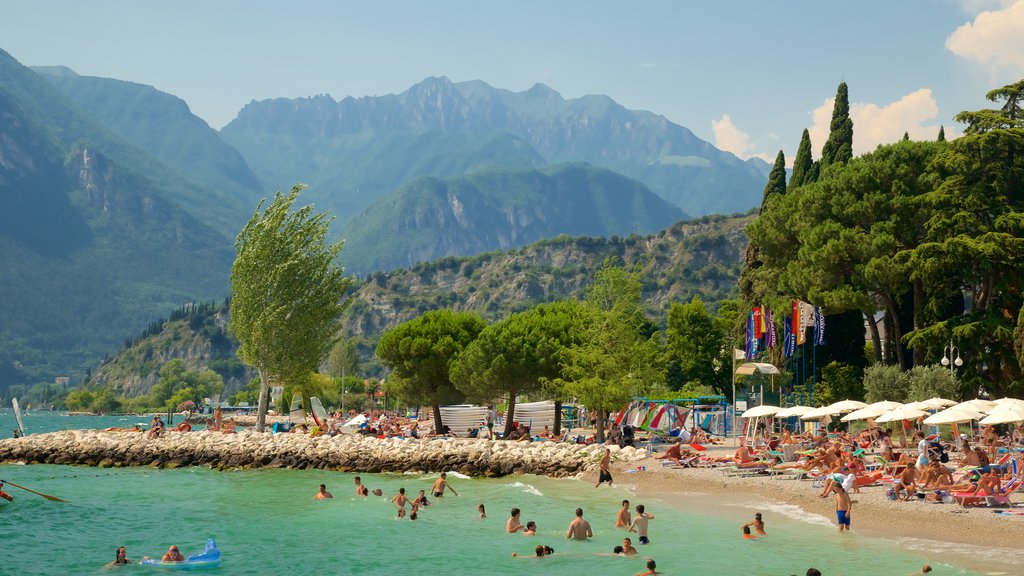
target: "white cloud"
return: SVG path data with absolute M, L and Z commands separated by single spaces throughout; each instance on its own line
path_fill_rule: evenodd
M 904 96 L 895 102 L 882 105 L 871 103 L 853 103 L 850 107 L 850 115 L 853 122 L 854 141 L 853 146 L 855 156 L 874 150 L 879 144 L 893 143 L 901 139 L 906 132 L 912 140 L 935 140 L 939 130 L 939 124 L 927 122 L 935 119 L 938 113 L 938 106 L 929 88 L 923 88 Z M 834 98 L 830 98 L 812 112 L 812 126 L 809 130 L 814 158 L 819 158 L 821 150 L 829 134 L 832 111 L 834 106 Z M 946 139 L 953 139 L 956 135 L 952 129 L 946 126 Z
M 959 56 L 982 63 L 998 70 L 1004 70 L 1009 74 L 1015 75 L 1024 70 L 1024 0 L 1018 0 L 1004 8 L 980 12 L 973 21 L 961 25 L 946 39 L 946 48 Z
M 712 127 L 715 138 L 715 146 L 722 150 L 730 152 L 742 159 L 747 159 L 751 157 L 758 157 L 770 163 L 774 161 L 774 157 L 762 152 L 754 154 L 749 135 L 738 128 L 732 121 L 728 114 L 723 114 L 722 118 L 716 121 L 712 119 Z

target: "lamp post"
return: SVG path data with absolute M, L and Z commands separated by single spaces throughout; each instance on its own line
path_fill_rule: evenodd
M 963 361 L 960 356 L 960 352 L 958 348 L 954 346 L 951 340 L 949 345 L 943 348 L 943 356 L 940 362 L 942 366 L 948 366 L 950 370 L 951 376 L 954 375 L 954 368 L 959 367 L 963 365 Z M 955 355 L 955 359 L 953 359 L 954 353 Z

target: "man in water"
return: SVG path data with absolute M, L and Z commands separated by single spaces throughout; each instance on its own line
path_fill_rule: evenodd
M 575 512 L 575 518 L 570 524 L 567 531 L 566 537 L 567 539 L 586 540 L 594 536 L 589 522 L 583 519 L 583 512 L 582 508 L 577 508 Z
M 107 564 L 104 568 L 113 568 L 119 566 L 131 564 L 131 560 L 126 557 L 126 549 L 124 546 L 120 546 L 116 551 L 115 560 Z
M 409 501 L 405 494 L 405 490 L 403 486 L 396 495 L 392 498 L 391 502 L 404 511 L 405 506 Z
M 353 478 L 356 486 L 356 492 L 357 496 L 367 496 L 369 492 L 367 488 L 361 483 L 361 477 L 357 476 Z
M 628 528 L 631 521 L 631 514 L 629 508 L 630 504 L 629 500 L 622 500 L 622 508 L 618 511 L 615 524 L 616 528 Z
M 446 488 L 450 489 L 457 497 L 458 495 L 457 491 L 446 481 L 446 473 L 442 472 L 439 478 L 434 483 L 432 487 L 432 493 L 435 498 L 443 497 L 444 492 Z
M 638 554 L 637 549 L 633 546 L 630 538 L 624 538 L 623 543 L 621 549 L 621 554 L 628 556 L 634 556 Z
M 761 513 L 756 513 L 753 521 L 743 525 L 741 528 L 750 528 L 752 525 L 759 535 L 765 535 L 764 526 Z
M 536 523 L 533 521 L 528 521 L 523 532 L 523 536 L 536 536 Z
M 649 559 L 646 564 L 647 570 L 644 572 L 639 573 L 635 576 L 652 576 L 660 573 L 656 571 L 656 563 L 653 559 Z
M 600 467 L 598 482 L 595 484 L 595 488 L 599 487 L 601 483 L 608 482 L 610 488 L 612 485 L 612 478 L 610 468 L 610 449 L 606 448 L 599 465 Z
M 315 495 L 314 499 L 320 500 L 321 499 L 329 499 L 334 497 L 330 492 L 326 491 L 326 487 L 325 484 L 320 484 L 318 493 Z
M 638 535 L 638 542 L 641 544 L 649 544 L 650 542 L 648 538 L 648 521 L 655 517 L 649 513 L 645 513 L 645 506 L 639 503 L 636 507 L 636 516 L 633 520 L 629 528 L 628 532 L 636 532 Z
M 413 508 L 416 509 L 430 505 L 430 503 L 426 498 L 424 490 L 420 490 L 418 495 L 413 499 L 412 504 Z
M 852 508 L 852 503 L 847 493 L 843 488 L 841 484 L 837 483 L 833 485 L 833 491 L 836 496 L 836 513 L 839 532 L 850 530 L 850 516 Z
M 180 552 L 177 546 L 172 545 L 166 553 L 162 556 L 162 562 L 181 562 L 185 560 L 184 556 Z
M 519 508 L 512 508 L 510 517 L 507 522 L 506 529 L 506 533 L 515 533 L 521 530 L 524 530 L 524 526 L 520 523 L 520 516 L 521 512 Z

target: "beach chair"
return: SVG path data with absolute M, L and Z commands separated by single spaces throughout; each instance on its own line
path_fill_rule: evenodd
M 1021 488 L 1022 482 L 1019 476 L 1009 481 L 1003 488 L 1003 492 L 999 494 L 989 495 L 977 494 L 973 492 L 959 492 L 951 494 L 961 507 L 972 506 L 984 504 L 989 507 L 996 506 L 1012 506 L 1010 496 Z

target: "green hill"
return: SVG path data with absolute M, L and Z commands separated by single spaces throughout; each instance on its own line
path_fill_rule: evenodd
M 642 184 L 613 172 L 583 164 L 566 164 L 538 170 L 492 168 L 449 180 L 422 178 L 379 200 L 349 223 L 342 235 L 346 239 L 345 262 L 347 270 L 360 274 L 411 265 L 446 256 L 472 255 L 493 250 L 517 247 L 562 234 L 573 236 L 600 236 L 625 235 L 633 232 L 645 234 L 662 229 L 684 217 L 682 211 L 654 194 Z
M 581 297 L 606 258 L 615 255 L 628 265 L 639 265 L 644 271 L 643 295 L 651 318 L 662 323 L 672 302 L 689 301 L 696 294 L 710 305 L 736 295 L 736 282 L 747 242 L 744 230 L 753 215 L 707 217 L 680 222 L 654 235 L 604 238 L 560 236 L 518 249 L 459 258 L 449 257 L 390 272 L 371 274 L 356 287 L 352 305 L 345 313 L 346 334 L 357 339 L 363 359 L 370 359 L 381 332 L 429 310 L 446 307 L 477 311 L 491 321 L 542 302 Z M 234 355 L 237 343 L 223 341 L 226 308 L 200 307 L 186 317 L 157 322 L 97 368 L 88 386 L 110 385 L 124 395 L 146 394 L 163 362 L 176 358 L 185 359 L 190 368 L 211 368 L 225 375 L 230 395 L 244 380 Z M 376 362 L 363 362 L 372 377 Z

